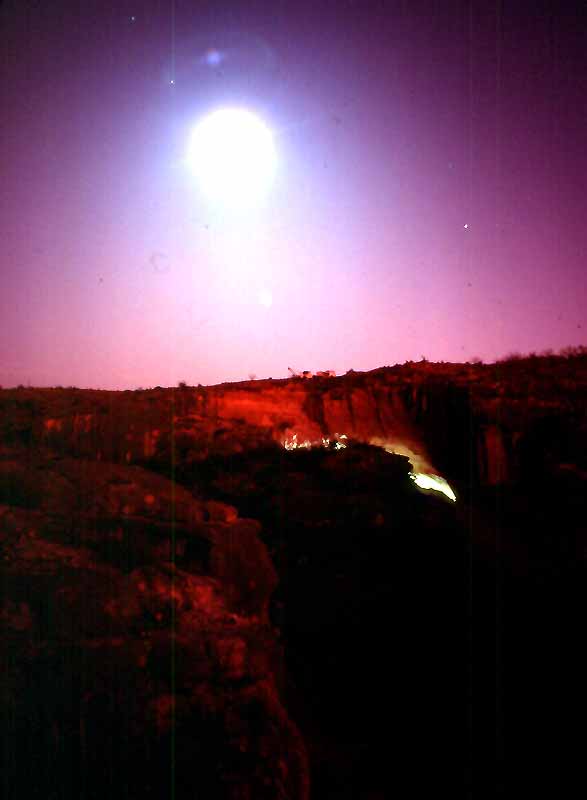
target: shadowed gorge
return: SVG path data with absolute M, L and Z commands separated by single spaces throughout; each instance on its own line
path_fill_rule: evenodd
M 488 365 L 412 364 L 343 376 L 125 392 L 22 388 L 0 392 L 0 471 L 2 702 L 6 797 L 165 797 L 173 780 L 176 798 L 299 800 L 391 797 L 407 784 L 413 797 L 443 787 L 454 797 L 514 796 L 540 784 L 554 789 L 579 775 L 579 746 L 563 723 L 565 712 L 580 705 L 582 659 L 577 631 L 587 579 L 585 518 L 587 361 L 582 357 Z M 444 477 L 457 495 L 454 503 L 438 492 L 419 490 L 410 476 L 414 470 Z

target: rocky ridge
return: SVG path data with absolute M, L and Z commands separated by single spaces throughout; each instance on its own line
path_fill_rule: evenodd
M 381 799 L 407 781 L 417 796 L 443 784 L 454 797 L 471 797 L 473 775 L 498 774 L 477 784 L 475 796 L 506 796 L 505 771 L 512 770 L 518 793 L 537 752 L 547 764 L 545 745 L 554 729 L 563 745 L 559 705 L 542 698 L 542 716 L 528 736 L 524 727 L 544 682 L 565 673 L 564 697 L 575 703 L 573 672 L 581 662 L 570 644 L 584 584 L 587 373 L 582 359 L 549 365 L 409 365 L 344 376 L 126 392 L 67 389 L 21 389 L 0 391 L 0 625 L 3 637 L 1 713 L 5 740 L 7 797 L 161 797 L 173 782 L 176 798 L 199 796 L 233 800 Z M 457 493 L 457 503 L 417 491 L 408 475 L 414 469 L 445 475 Z M 565 662 L 545 657 L 544 636 L 557 641 Z M 517 745 L 525 734 L 535 754 L 525 762 Z M 492 702 L 505 673 L 505 690 Z
M 587 379 L 582 378 L 583 358 L 567 362 L 558 358 L 556 383 L 548 370 L 514 365 L 492 365 L 414 364 L 331 378 L 254 381 L 206 387 L 159 388 L 133 392 L 46 389 L 7 390 L 0 394 L 0 444 L 14 442 L 78 457 L 120 463 L 150 465 L 204 461 L 210 457 L 245 452 L 274 443 L 282 445 L 296 435 L 299 442 L 320 442 L 322 438 L 344 433 L 356 441 L 384 445 L 410 456 L 416 471 L 439 473 L 450 480 L 492 485 L 518 481 L 531 459 L 537 431 L 550 445 L 563 444 L 559 463 L 575 463 L 582 448 L 573 445 L 577 435 L 587 436 L 584 415 Z

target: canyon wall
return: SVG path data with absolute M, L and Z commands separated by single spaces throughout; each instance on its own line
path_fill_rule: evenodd
M 515 481 L 521 473 L 528 430 L 548 416 L 542 404 L 533 408 L 530 399 L 521 413 L 512 397 L 479 376 L 406 375 L 386 369 L 328 379 L 261 381 L 205 387 L 118 392 L 82 390 L 14 390 L 2 393 L 3 415 L 0 430 L 0 444 L 39 447 L 57 453 L 125 464 L 189 463 L 203 461 L 212 456 L 225 456 L 273 444 L 314 444 L 343 435 L 360 442 L 377 444 L 409 456 L 415 471 L 444 475 L 449 481 L 491 485 Z
M 439 474 L 456 483 L 492 485 L 517 481 L 534 445 L 534 429 L 548 432 L 550 416 L 560 420 L 561 405 L 555 396 L 549 402 L 528 396 L 521 404 L 514 385 L 498 385 L 482 372 L 471 373 L 454 368 L 441 374 L 389 369 L 325 379 L 258 381 L 203 387 L 161 388 L 132 392 L 116 392 L 69 389 L 13 390 L 0 394 L 3 412 L 0 427 L 0 445 L 39 447 L 55 453 L 128 464 L 194 463 L 274 444 L 314 444 L 343 435 L 360 442 L 373 443 L 409 456 L 415 472 Z M 562 452 L 561 461 L 569 460 Z
M 586 394 L 574 377 L 525 381 L 523 374 L 467 365 L 415 365 L 341 377 L 131 391 L 26 388 L 0 391 L 0 632 L 7 644 L 0 659 L 4 677 L 0 713 L 7 737 L 9 797 L 161 797 L 173 779 L 178 800 L 199 795 L 223 800 L 306 800 L 390 796 L 402 767 L 406 778 L 432 784 L 421 788 L 422 796 L 441 781 L 459 797 L 463 754 L 469 745 L 464 723 L 469 701 L 466 668 L 473 658 L 477 731 L 493 732 L 497 652 L 516 682 L 506 709 L 518 735 L 512 736 L 510 763 L 517 765 L 520 734 L 553 670 L 562 686 L 575 658 L 544 660 L 544 628 L 578 630 L 585 555 Z M 462 503 L 439 503 L 435 497 L 417 495 L 405 459 L 389 457 L 383 450 L 395 450 L 412 460 L 411 469 L 444 475 Z M 560 722 L 535 727 L 534 747 L 565 728 Z M 379 446 L 337 449 L 320 447 L 325 438 L 342 448 L 352 440 Z M 482 765 L 494 744 L 475 735 Z M 387 753 L 395 726 L 404 750 Z

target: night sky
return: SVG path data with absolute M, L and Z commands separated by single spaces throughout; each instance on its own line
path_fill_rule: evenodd
M 244 380 L 249 376 L 284 378 L 288 369 L 366 370 L 411 359 L 463 361 L 587 342 L 586 107 L 586 25 L 579 13 L 561 2 L 357 2 L 154 1 L 33 2 L 5 0 L 0 7 L 0 161 L 2 168 L 0 187 L 0 384 L 121 388 Z M 208 112 L 225 107 L 247 108 L 272 130 L 278 159 L 275 179 L 262 204 L 239 214 L 210 204 L 184 162 L 191 127 Z

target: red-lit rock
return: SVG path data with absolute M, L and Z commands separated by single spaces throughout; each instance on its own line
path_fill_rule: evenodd
M 511 368 L 499 365 L 410 364 L 327 379 L 256 381 L 206 387 L 122 392 L 37 390 L 5 391 L 0 394 L 0 447 L 18 449 L 24 445 L 56 454 L 124 464 L 141 464 L 166 469 L 205 462 L 209 457 L 225 457 L 276 443 L 279 447 L 296 433 L 299 441 L 319 442 L 323 436 L 346 435 L 357 441 L 403 446 L 417 455 L 422 465 L 450 479 L 469 478 L 473 466 L 475 480 L 491 483 L 515 480 L 522 469 L 524 438 L 535 423 L 565 407 L 580 409 L 582 392 L 579 376 L 573 382 L 563 377 L 572 366 L 563 359 L 557 365 L 565 391 L 564 405 L 548 374 L 518 364 Z M 156 492 L 149 491 L 142 498 L 128 492 L 128 514 L 158 501 Z M 476 457 L 471 465 L 471 448 Z
M 4 505 L 0 507 L 0 538 L 2 543 L 0 625 L 4 645 L 2 657 L 3 681 L 0 710 L 11 719 L 10 767 L 5 777 L 22 796 L 128 797 L 129 781 L 145 796 L 162 796 L 169 784 L 169 752 L 174 751 L 177 798 L 204 796 L 237 800 L 242 797 L 308 799 L 307 765 L 304 745 L 280 702 L 275 684 L 280 671 L 280 648 L 267 620 L 267 606 L 276 576 L 260 537 L 258 523 L 238 519 L 234 507 L 195 499 L 187 490 L 138 467 L 65 459 L 49 462 L 37 459 L 30 463 L 0 462 Z M 191 550 L 189 563 L 177 545 L 177 541 L 201 544 Z M 29 772 L 27 751 L 41 765 Z
M 497 702 L 511 731 L 505 738 L 504 757 L 519 764 L 518 742 L 529 738 L 540 757 L 528 761 L 520 786 L 538 761 L 547 763 L 555 740 L 572 745 L 559 709 L 575 707 L 575 689 L 581 682 L 579 629 L 585 582 L 585 384 L 570 374 L 525 376 L 498 366 L 409 365 L 325 380 L 273 381 L 134 393 L 34 390 L 0 391 L 0 632 L 2 636 L 0 698 L 7 762 L 4 783 L 16 797 L 161 798 L 173 783 L 177 800 L 198 796 L 232 800 L 308 800 L 311 769 L 315 797 L 387 797 L 396 793 L 400 775 L 408 780 L 412 794 L 426 796 L 441 786 L 460 797 L 470 743 L 467 732 L 472 672 L 476 751 L 483 764 L 493 758 Z M 458 503 L 419 494 L 409 476 L 410 458 L 418 458 L 456 484 Z M 496 698 L 496 670 L 504 665 L 506 692 Z M 315 445 L 311 450 L 283 448 L 294 437 Z M 552 701 L 544 688 L 557 685 Z M 405 456 L 385 453 L 395 445 Z

